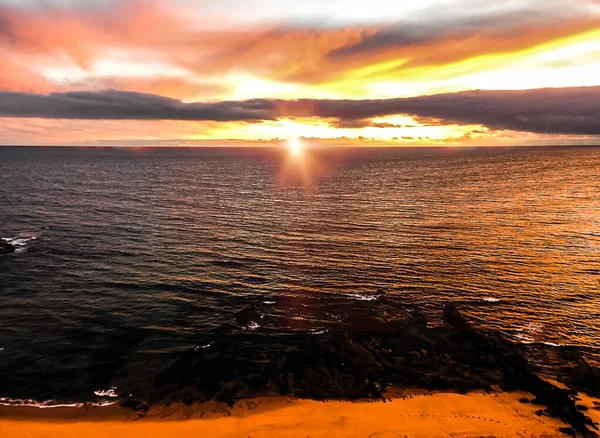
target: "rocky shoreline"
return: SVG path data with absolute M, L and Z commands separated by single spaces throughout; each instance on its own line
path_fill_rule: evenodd
M 250 321 L 257 310 L 252 306 L 242 309 L 231 324 L 221 327 L 210 342 L 182 354 L 158 374 L 153 383 L 153 390 L 145 394 L 134 394 L 121 401 L 122 406 L 142 411 L 147 410 L 149 404 L 180 402 L 187 404 L 215 400 L 229 404 L 267 392 L 319 400 L 334 399 L 385 399 L 389 386 L 429 390 L 439 390 L 463 393 L 475 390 L 527 391 L 534 395 L 533 400 L 523 400 L 540 406 L 535 415 L 559 418 L 569 426 L 560 430 L 567 434 L 580 434 L 591 437 L 596 436 L 597 425 L 585 414 L 585 410 L 599 407 L 578 405 L 578 390 L 600 398 L 600 370 L 587 363 L 585 359 L 573 352 L 563 359 L 563 364 L 558 371 L 558 379 L 569 387 L 564 389 L 542 378 L 527 359 L 522 346 L 494 333 L 487 333 L 474 329 L 451 303 L 444 308 L 444 325 L 431 327 L 424 315 L 414 311 L 412 323 L 400 325 L 378 321 L 372 331 L 344 331 L 313 335 L 291 335 L 285 352 L 269 346 L 256 347 L 256 354 L 264 354 L 260 367 L 249 367 L 239 359 L 241 349 L 248 348 L 243 342 L 243 337 L 224 335 L 238 323 Z M 161 398 L 164 393 L 174 394 L 171 400 Z

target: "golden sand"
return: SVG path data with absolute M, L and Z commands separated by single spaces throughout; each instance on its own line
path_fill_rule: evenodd
M 557 429 L 566 425 L 556 419 L 534 414 L 541 407 L 518 402 L 521 397 L 533 398 L 529 393 L 474 393 L 463 395 L 453 393 L 415 394 L 385 402 L 381 401 L 369 402 L 333 401 L 323 402 L 276 397 L 265 397 L 241 401 L 231 408 L 214 403 L 190 407 L 176 406 L 151 409 L 145 416 L 113 406 L 108 408 L 63 408 L 47 409 L 25 408 L 5 408 L 0 411 L 0 438 L 55 438 L 140 437 L 144 438 L 189 437 L 466 437 L 492 436 L 497 437 L 553 437 L 562 435 Z M 592 409 L 586 413 L 596 421 L 600 421 L 600 412 Z M 588 406 L 593 407 L 591 399 L 587 399 Z

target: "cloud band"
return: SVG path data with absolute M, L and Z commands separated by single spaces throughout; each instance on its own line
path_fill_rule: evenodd
M 404 98 L 369 100 L 330 100 L 308 99 L 295 100 L 255 99 L 240 101 L 203 102 L 185 103 L 176 99 L 150 94 L 112 90 L 93 92 L 76 92 L 54 93 L 49 95 L 7 91 L 0 91 L 0 117 L 106 120 L 169 120 L 235 122 L 254 122 L 271 121 L 283 118 L 314 117 L 328 119 L 333 125 L 358 127 L 371 125 L 371 118 L 402 114 L 422 119 L 434 119 L 440 124 L 483 125 L 489 128 L 550 134 L 600 135 L 600 86 L 506 91 L 471 91 Z

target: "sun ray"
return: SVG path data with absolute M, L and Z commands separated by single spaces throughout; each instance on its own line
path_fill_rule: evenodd
M 303 147 L 302 143 L 300 139 L 296 137 L 294 137 L 289 139 L 287 145 L 288 149 L 291 154 L 296 156 L 300 155 L 303 151 Z

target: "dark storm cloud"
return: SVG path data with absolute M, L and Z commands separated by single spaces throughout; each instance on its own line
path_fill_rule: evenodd
M 155 95 L 111 90 L 100 92 L 74 92 L 45 95 L 15 92 L 0 92 L 0 116 L 76 119 L 227 121 L 232 122 L 257 122 L 285 117 L 316 117 L 328 119 L 335 126 L 358 127 L 372 125 L 371 118 L 400 114 L 407 114 L 431 124 L 434 119 L 439 124 L 482 125 L 492 129 L 521 131 L 552 134 L 600 135 L 600 86 L 586 87 L 554 88 L 512 91 L 472 91 L 405 98 L 373 100 L 318 100 L 314 99 L 292 100 L 261 99 L 200 103 L 185 103 L 178 100 Z
M 260 99 L 234 102 L 194 103 L 185 103 L 176 99 L 150 94 L 112 90 L 96 92 L 77 92 L 55 93 L 46 95 L 16 92 L 0 92 L 0 116 L 9 117 L 23 117 L 101 120 L 178 120 L 201 121 L 256 121 L 273 119 L 275 114 L 269 101 Z
M 278 104 L 281 112 L 289 105 L 289 115 L 293 115 L 297 108 L 310 108 L 312 116 L 335 119 L 338 126 L 366 126 L 371 124 L 370 118 L 399 114 L 407 114 L 431 123 L 431 119 L 437 119 L 440 124 L 482 125 L 494 129 L 556 134 L 600 135 L 600 86 L 589 87 L 554 88 L 512 91 L 472 91 L 406 98 L 375 100 L 336 100 L 298 101 Z

